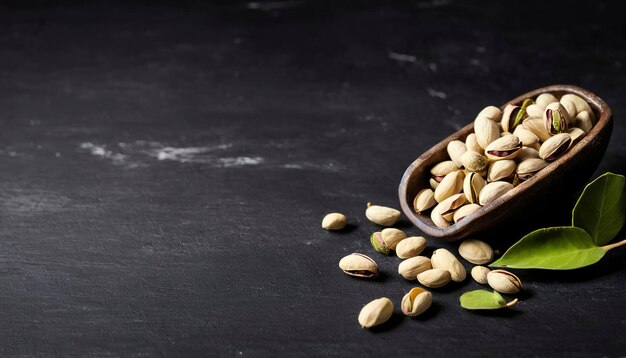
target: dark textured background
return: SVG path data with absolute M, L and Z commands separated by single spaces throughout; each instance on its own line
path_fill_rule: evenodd
M 524 91 L 559 82 L 581 86 L 601 96 L 614 110 L 615 126 L 609 148 L 595 175 L 608 170 L 626 174 L 623 114 L 626 108 L 626 31 L 619 2 L 465 2 L 446 0 L 388 2 L 322 1 L 170 3 L 13 3 L 0 5 L 0 334 L 0 356 L 172 356 L 195 355 L 246 356 L 407 356 L 618 356 L 626 354 L 624 288 L 626 248 L 613 251 L 598 265 L 570 272 L 519 271 L 527 289 L 516 309 L 490 314 L 471 313 L 458 307 L 458 295 L 479 285 L 471 281 L 434 291 L 434 307 L 421 318 L 409 319 L 397 314 L 386 327 L 362 331 L 356 320 L 360 307 L 372 299 L 388 295 L 396 304 L 413 285 L 396 274 L 398 258 L 376 256 L 367 240 L 376 227 L 363 219 L 366 201 L 398 207 L 397 186 L 405 168 L 422 152 L 469 121 L 487 104 L 499 105 Z M 501 250 L 540 225 L 568 224 L 571 197 L 547 220 L 530 214 L 480 237 Z M 385 274 L 379 282 L 366 282 L 347 277 L 336 267 L 340 257 L 355 251 L 373 255 Z M 321 230 L 320 220 L 327 211 L 342 211 L 350 217 L 351 229 L 341 234 Z M 456 244 L 441 244 L 430 238 L 427 253 L 440 246 L 456 250 Z M 405 222 L 401 226 L 414 236 L 420 232 Z

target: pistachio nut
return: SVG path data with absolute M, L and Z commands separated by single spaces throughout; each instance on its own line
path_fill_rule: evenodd
M 439 203 L 451 196 L 462 191 L 463 181 L 465 175 L 462 170 L 457 170 L 446 175 L 439 185 L 437 187 L 434 192 L 434 199 Z
M 544 93 L 540 95 L 535 99 L 535 103 L 543 109 L 544 109 L 550 104 L 556 102 L 558 102 L 558 99 L 553 95 L 549 93 Z
M 467 150 L 476 152 L 480 154 L 484 154 L 484 150 L 478 143 L 475 133 L 470 133 L 467 137 L 465 142 Z
M 432 190 L 434 190 L 438 187 L 439 183 L 439 182 L 432 178 L 429 179 L 429 183 L 430 185 Z
M 554 136 L 544 142 L 541 146 L 539 152 L 539 157 L 549 162 L 555 160 L 567 151 L 572 141 L 572 140 L 568 133 L 562 133 Z
M 406 259 L 412 257 L 417 256 L 425 249 L 426 245 L 426 239 L 421 236 L 412 236 L 400 241 L 397 245 L 395 249 L 397 256 L 402 259 Z
M 510 183 L 502 181 L 495 181 L 497 182 L 492 182 L 486 185 L 482 190 L 479 195 L 479 204 L 483 206 L 491 202 L 505 194 L 515 187 Z
M 503 160 L 492 162 L 489 167 L 488 172 L 488 180 L 491 182 L 505 180 L 512 177 L 515 172 L 516 166 L 516 161 L 508 159 L 509 160 Z
M 520 150 L 516 158 L 519 162 L 521 162 L 527 159 L 532 158 L 539 158 L 539 154 L 537 149 L 531 147 L 523 146 Z
M 493 289 L 501 293 L 508 294 L 514 294 L 520 292 L 523 288 L 521 280 L 517 276 L 510 272 L 503 270 L 494 270 L 488 273 L 487 277 L 488 283 Z
M 517 126 L 514 131 L 513 135 L 517 136 L 522 142 L 523 146 L 529 146 L 533 144 L 537 143 L 540 141 L 539 137 L 532 132 L 526 129 L 522 126 Z
M 452 221 L 454 212 L 463 205 L 467 202 L 467 198 L 461 193 L 452 196 L 446 199 L 439 204 L 435 207 L 438 211 L 439 215 L 440 215 L 448 222 Z
M 405 232 L 401 230 L 394 228 L 386 228 L 381 231 L 381 237 L 383 241 L 390 249 L 395 250 L 398 243 L 406 238 L 407 236 Z
M 520 181 L 524 181 L 527 180 L 540 170 L 546 167 L 549 163 L 542 159 L 538 158 L 529 158 L 519 163 L 517 167 L 516 172 L 517 176 Z
M 404 314 L 411 317 L 414 317 L 419 315 L 426 311 L 432 304 L 432 294 L 422 288 L 416 287 L 409 291 L 403 298 L 401 302 L 401 309 Z
M 446 160 L 448 161 L 443 161 L 435 165 L 430 171 L 432 178 L 438 182 L 441 182 L 446 175 L 452 172 L 459 170 L 459 167 L 451 160 Z
M 471 151 L 467 151 L 461 156 L 461 161 L 464 167 L 468 170 L 472 172 L 478 172 L 484 170 L 488 164 L 488 160 L 484 156 L 477 152 Z
M 446 228 L 451 225 L 450 222 L 445 219 L 444 218 L 440 211 L 442 208 L 441 204 L 439 204 L 433 208 L 431 212 L 431 219 L 432 221 L 437 227 L 442 228 Z
M 369 202 L 365 214 L 369 221 L 382 226 L 391 226 L 395 224 L 401 216 L 401 212 L 395 209 L 383 206 L 376 205 L 372 205 Z
M 486 184 L 485 180 L 477 173 L 470 173 L 465 176 L 463 187 L 463 192 L 467 199 L 471 203 L 478 203 L 479 194 L 482 189 Z
M 577 127 L 572 127 L 568 133 L 570 136 L 572 140 L 572 145 L 577 142 L 584 137 L 586 133 L 582 129 Z
M 481 284 L 486 284 L 488 283 L 487 276 L 491 270 L 486 267 L 482 266 L 474 266 L 471 271 L 471 275 L 473 279 L 477 282 Z
M 476 137 L 477 141 L 481 148 L 485 149 L 489 144 L 500 137 L 500 129 L 498 123 L 495 122 L 485 117 L 477 117 L 474 122 L 474 130 Z
M 501 109 L 495 106 L 487 106 L 482 110 L 478 113 L 477 118 L 480 117 L 486 118 L 495 122 L 499 122 L 503 113 Z
M 496 161 L 498 160 L 511 159 L 515 158 L 522 146 L 522 143 L 518 137 L 513 135 L 509 135 L 498 139 L 489 144 L 485 150 L 486 156 L 490 159 Z
M 592 123 L 594 123 L 596 119 L 593 111 L 589 104 L 582 98 L 574 94 L 566 94 L 561 97 L 562 102 L 564 100 L 568 100 L 575 104 L 576 110 L 576 112 L 579 113 L 585 111 L 589 114 L 592 121 Z
M 529 117 L 542 117 L 543 113 L 543 107 L 540 106 L 535 103 L 532 104 L 531 104 L 526 108 L 526 112 Z
M 341 230 L 346 226 L 347 222 L 347 217 L 340 213 L 330 213 L 325 216 L 322 221 L 322 228 L 329 230 Z
M 564 99 L 562 98 L 560 101 L 561 105 L 564 107 L 567 112 L 569 121 L 571 122 L 568 122 L 569 125 L 573 125 L 573 121 L 572 120 L 576 117 L 577 113 L 576 107 L 574 103 L 567 99 L 568 98 Z
M 546 108 L 544 112 L 544 122 L 546 129 L 551 135 L 555 135 L 561 133 L 567 133 L 569 129 L 570 118 L 568 113 L 561 103 L 550 103 Z
M 441 248 L 434 251 L 431 257 L 431 261 L 433 268 L 438 269 L 444 269 L 449 271 L 451 275 L 451 279 L 456 282 L 460 282 L 465 280 L 467 273 L 465 268 L 457 258 L 451 252 L 443 248 Z
M 574 125 L 579 128 L 583 130 L 586 134 L 587 133 L 592 129 L 593 125 L 593 123 L 590 114 L 586 111 L 582 111 L 577 114 L 574 121 Z
M 389 255 L 390 251 L 390 249 L 387 245 L 382 238 L 382 233 L 380 232 L 375 232 L 371 234 L 370 238 L 370 242 L 374 249 L 378 252 L 387 255 Z
M 465 153 L 467 149 L 466 148 L 465 143 L 459 140 L 454 140 L 447 144 L 447 150 L 448 154 L 451 159 L 456 165 L 458 167 L 462 167 L 461 158 L 464 152 Z
M 482 241 L 474 239 L 468 239 L 461 243 L 458 250 L 460 255 L 469 262 L 478 265 L 489 263 L 493 260 L 494 253 L 491 247 L 486 243 Z
M 545 123 L 542 117 L 531 117 L 533 118 L 528 118 L 523 121 L 523 127 L 528 130 L 535 134 L 541 141 L 544 141 L 551 137 L 550 133 L 546 129 Z
M 425 271 L 432 269 L 431 261 L 428 257 L 422 256 L 416 256 L 404 260 L 399 264 L 398 269 L 398 273 L 403 277 L 408 280 L 417 280 L 417 275 Z
M 344 257 L 340 260 L 339 265 L 340 269 L 345 273 L 351 276 L 366 278 L 374 278 L 378 276 L 378 267 L 375 261 L 369 257 L 365 255 L 358 253 L 353 253 Z
M 471 214 L 477 210 L 481 208 L 481 206 L 480 205 L 471 203 L 472 204 L 468 204 L 464 205 L 455 211 L 453 215 L 453 220 L 455 223 L 460 221 L 467 216 Z
M 416 279 L 423 285 L 432 288 L 436 288 L 443 287 L 451 281 L 451 275 L 449 271 L 444 269 L 440 269 L 432 268 L 434 269 L 427 270 L 418 274 Z
M 426 188 L 419 191 L 414 200 L 413 205 L 414 211 L 418 214 L 422 213 L 422 212 L 431 208 L 437 204 L 436 200 L 434 198 L 434 192 L 431 188 Z
M 361 310 L 358 317 L 358 321 L 362 328 L 370 328 L 384 323 L 390 319 L 393 313 L 394 307 L 392 302 L 389 298 L 383 297 L 372 301 L 365 305 Z
M 525 99 L 522 105 L 518 106 L 510 104 L 505 107 L 502 117 L 501 124 L 502 128 L 504 132 L 512 132 L 524 119 L 528 117 L 526 110 L 528 106 L 534 104 L 533 99 Z

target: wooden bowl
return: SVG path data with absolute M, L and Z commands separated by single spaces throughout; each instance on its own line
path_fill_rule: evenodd
M 501 106 L 502 109 L 508 104 L 521 104 L 525 98 L 534 98 L 540 94 L 548 92 L 558 96 L 569 93 L 576 94 L 587 101 L 596 115 L 597 122 L 589 132 L 563 155 L 533 176 L 499 198 L 479 209 L 459 222 L 443 229 L 436 226 L 430 218 L 430 209 L 424 214 L 416 214 L 413 208 L 413 201 L 419 190 L 429 187 L 430 169 L 437 163 L 448 159 L 446 147 L 449 142 L 455 140 L 464 141 L 468 134 L 473 132 L 473 121 L 465 127 L 441 141 L 420 156 L 406 169 L 399 186 L 399 200 L 404 214 L 425 234 L 448 241 L 453 241 L 494 227 L 522 213 L 522 209 L 527 209 L 539 204 L 540 199 L 545 200 L 560 189 L 566 188 L 573 194 L 584 185 L 595 170 L 606 150 L 612 131 L 612 110 L 601 98 L 586 90 L 572 85 L 554 85 L 533 90 L 517 97 Z

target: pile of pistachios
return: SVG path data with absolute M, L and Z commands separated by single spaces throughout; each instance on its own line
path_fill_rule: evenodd
M 474 133 L 470 133 L 464 140 L 454 140 L 447 144 L 447 152 L 449 159 L 436 164 L 430 170 L 429 188 L 422 188 L 414 198 L 413 207 L 416 213 L 421 214 L 432 208 L 430 216 L 434 224 L 441 228 L 445 228 L 457 222 L 506 193 L 522 182 L 528 179 L 565 153 L 574 144 L 591 130 L 596 120 L 595 115 L 590 106 L 585 100 L 574 94 L 565 94 L 559 98 L 549 93 L 544 93 L 533 99 L 528 97 L 520 106 L 508 104 L 503 110 L 494 106 L 488 106 L 479 113 L 474 121 Z

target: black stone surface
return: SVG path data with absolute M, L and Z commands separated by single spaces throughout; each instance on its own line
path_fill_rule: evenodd
M 356 319 L 361 306 L 375 298 L 388 295 L 398 308 L 401 296 L 415 285 L 396 274 L 398 258 L 376 256 L 367 240 L 376 227 L 363 218 L 366 201 L 398 207 L 396 189 L 405 168 L 422 152 L 469 121 L 487 104 L 500 104 L 522 92 L 549 84 L 572 83 L 597 93 L 613 108 L 615 124 L 610 146 L 595 175 L 608 171 L 625 174 L 626 34 L 620 2 L 466 2 L 446 0 L 387 2 L 320 2 L 295 0 L 270 2 L 166 3 L 3 2 L 0 6 L 0 305 L 0 355 L 7 356 L 457 356 L 592 357 L 626 355 L 625 249 L 616 249 L 594 266 L 569 272 L 517 271 L 527 287 L 520 304 L 513 309 L 490 314 L 467 312 L 457 304 L 460 293 L 480 287 L 471 280 L 434 291 L 435 306 L 421 318 L 408 319 L 397 313 L 385 327 L 362 331 Z M 502 251 L 528 231 L 547 225 L 568 225 L 572 198 L 561 201 L 558 212 L 542 219 L 529 207 L 529 215 L 480 237 Z M 347 278 L 336 266 L 342 256 L 357 251 L 375 256 L 384 274 L 378 282 Z M 320 228 L 321 218 L 329 211 L 344 211 L 352 225 L 343 233 L 329 233 Z M 456 246 L 429 239 L 428 253 L 440 246 L 456 251 Z M 402 226 L 411 236 L 421 233 L 406 222 Z

